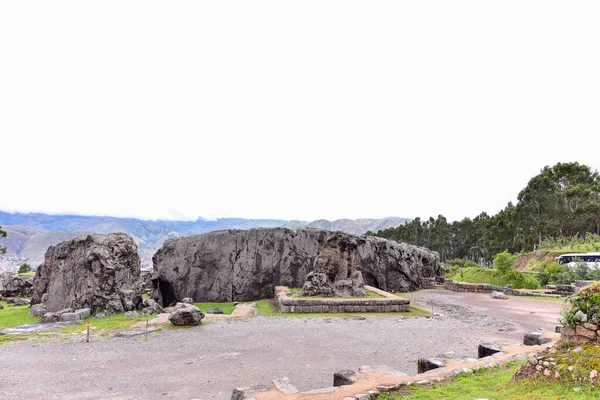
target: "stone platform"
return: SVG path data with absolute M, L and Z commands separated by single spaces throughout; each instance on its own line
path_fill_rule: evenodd
M 288 296 L 288 288 L 284 286 L 278 286 L 275 290 L 275 297 L 279 311 L 283 313 L 347 313 L 352 312 L 357 313 L 380 312 L 410 312 L 410 300 L 401 298 L 392 294 L 370 286 L 365 286 L 365 288 L 383 296 L 382 298 L 362 298 L 358 299 L 340 298 L 306 298 L 296 299 Z

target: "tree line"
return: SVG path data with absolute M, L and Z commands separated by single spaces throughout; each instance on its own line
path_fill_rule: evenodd
M 600 177 L 597 171 L 576 162 L 559 163 L 552 167 L 545 166 L 539 174 L 533 177 L 518 195 L 516 205 L 511 202 L 501 211 L 491 216 L 484 212 L 471 219 L 467 218 L 449 223 L 443 215 L 423 220 L 418 218 L 397 227 L 367 234 L 425 247 L 438 251 L 443 262 L 453 258 L 469 259 L 482 264 L 490 264 L 496 255 L 506 250 L 512 253 L 535 250 L 546 239 L 561 237 L 583 237 L 588 233 L 600 234 Z

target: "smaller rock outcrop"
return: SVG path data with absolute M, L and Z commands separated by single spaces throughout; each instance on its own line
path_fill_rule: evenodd
M 47 310 L 52 313 L 66 308 L 79 309 L 90 308 L 91 312 L 103 311 L 110 314 L 129 311 L 140 308 L 142 302 L 140 280 L 140 262 L 136 244 L 130 236 L 120 233 L 105 235 L 96 234 L 86 235 L 49 247 L 45 257 L 45 262 L 38 268 L 34 281 L 32 304 L 38 304 L 47 299 Z
M 200 324 L 201 320 L 205 317 L 204 313 L 197 307 L 193 305 L 184 303 L 177 303 L 173 310 L 170 314 L 168 319 L 173 325 L 180 326 L 184 326 L 188 325 L 193 326 Z
M 20 275 L 12 273 L 7 272 L 3 273 L 0 273 L 0 296 L 11 297 L 31 297 L 33 290 L 33 278 L 26 278 Z

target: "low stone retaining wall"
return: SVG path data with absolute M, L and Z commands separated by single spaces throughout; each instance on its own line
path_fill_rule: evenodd
M 383 298 L 353 299 L 326 298 L 320 299 L 296 299 L 288 297 L 288 288 L 280 286 L 275 288 L 275 298 L 280 312 L 285 313 L 338 313 L 355 312 L 359 313 L 374 312 L 410 312 L 410 300 L 397 297 L 393 295 Z
M 561 295 L 544 293 L 526 290 L 514 289 L 510 287 L 504 287 L 487 284 L 476 284 L 457 282 L 447 280 L 443 286 L 444 289 L 459 292 L 466 292 L 489 293 L 496 291 L 504 292 L 506 295 L 521 296 L 554 297 L 559 297 Z

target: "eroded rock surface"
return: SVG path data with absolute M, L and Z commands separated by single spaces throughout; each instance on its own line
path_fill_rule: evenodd
M 226 302 L 231 301 L 247 301 L 272 297 L 275 286 L 303 287 L 309 273 L 314 271 L 328 276 L 332 283 L 339 282 L 340 290 L 352 290 L 352 280 L 360 278 L 352 273 L 359 271 L 364 283 L 390 291 L 411 291 L 420 287 L 422 278 L 443 275 L 438 253 L 423 248 L 374 237 L 360 237 L 343 233 L 314 229 L 297 229 L 274 228 L 272 229 L 228 230 L 167 240 L 153 257 L 154 268 L 153 281 L 155 289 L 154 296 L 163 306 L 173 305 L 184 298 L 189 297 L 196 301 Z M 340 251 L 347 243 L 351 243 L 353 247 Z
M 117 233 L 106 235 L 96 234 L 83 236 L 49 247 L 45 257 L 45 262 L 38 268 L 34 281 L 32 304 L 37 304 L 47 299 L 47 312 L 54 312 L 68 308 L 77 309 L 90 308 L 92 313 L 103 311 L 109 313 L 129 311 L 140 307 L 142 300 L 140 287 L 138 283 L 140 272 L 140 260 L 134 240 L 126 234 Z
M 0 273 L 0 296 L 11 297 L 31 297 L 33 290 L 33 278 L 26 278 L 17 274 L 6 272 L 4 273 Z

